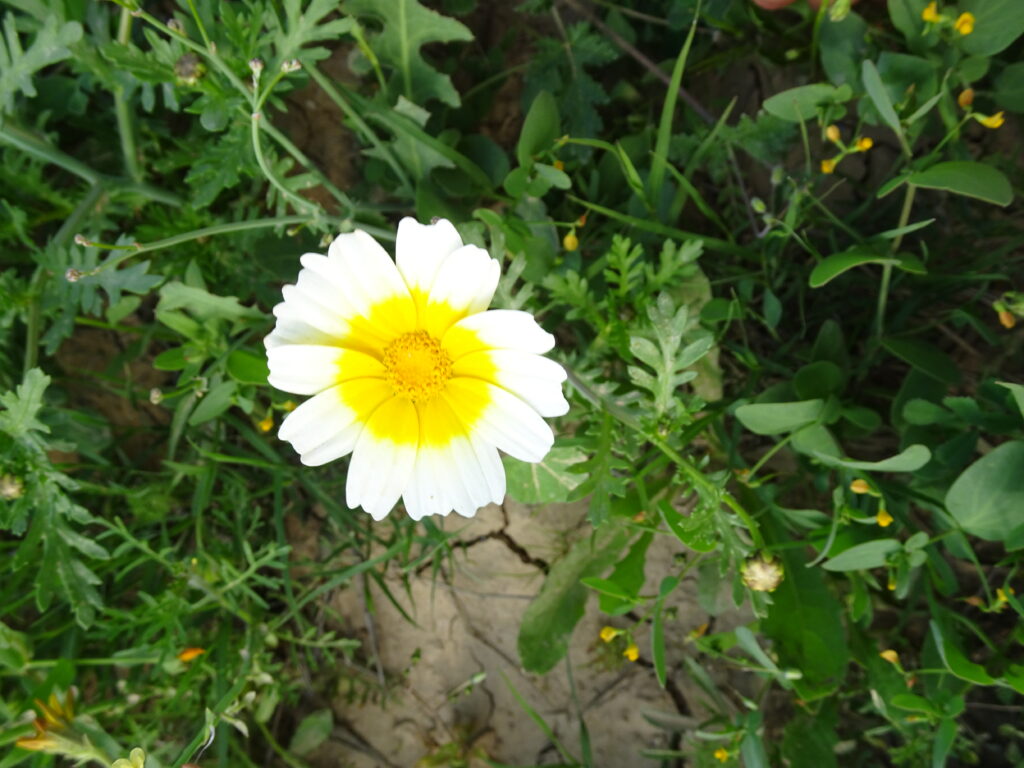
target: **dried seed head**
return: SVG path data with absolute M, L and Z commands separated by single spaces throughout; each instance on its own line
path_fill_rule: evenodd
M 69 267 L 65 273 L 65 279 L 69 282 L 73 283 L 79 281 L 85 274 L 78 269 Z
M 24 489 L 21 480 L 11 475 L 4 475 L 0 477 L 0 499 L 11 501 L 21 497 Z
M 772 592 L 779 586 L 784 576 L 784 570 L 781 564 L 762 555 L 744 562 L 741 573 L 744 584 L 753 591 Z

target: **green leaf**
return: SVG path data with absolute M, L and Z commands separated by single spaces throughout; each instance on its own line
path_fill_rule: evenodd
M 931 460 L 931 451 L 925 446 L 921 444 L 915 444 L 910 446 L 896 456 L 877 461 L 858 461 L 850 459 L 837 458 L 825 455 L 817 456 L 821 463 L 830 466 L 858 470 L 885 472 L 915 472 Z
M 1005 68 L 995 80 L 995 101 L 1002 108 L 1013 112 L 1024 113 L 1024 62 L 1016 62 Z
M 826 83 L 818 83 L 801 86 L 787 90 L 766 99 L 763 104 L 764 109 L 770 114 L 789 122 L 798 122 L 810 120 L 816 116 L 819 107 L 836 101 L 841 92 L 833 85 Z
M 502 457 L 506 473 L 507 494 L 512 498 L 526 504 L 542 504 L 563 502 L 567 501 L 571 492 L 586 479 L 582 474 L 570 471 L 570 467 L 586 460 L 586 454 L 577 447 L 554 446 L 542 461 L 534 463 L 523 462 L 507 456 Z
M 883 346 L 889 351 L 923 373 L 947 385 L 956 385 L 960 379 L 960 373 L 955 363 L 942 351 L 928 343 L 912 339 L 890 337 L 882 340 Z
M 417 0 L 345 0 L 342 5 L 342 11 L 356 16 L 373 18 L 380 24 L 381 32 L 369 37 L 372 50 L 385 63 L 395 70 L 389 85 L 393 103 L 399 94 L 416 103 L 423 104 L 435 98 L 452 107 L 460 107 L 460 98 L 449 77 L 435 69 L 422 57 L 421 49 L 425 44 L 473 40 L 473 35 L 465 25 L 425 7 Z
M 857 247 L 845 252 L 829 256 L 817 264 L 811 273 L 808 282 L 811 288 L 818 288 L 823 286 L 839 275 L 858 266 L 869 263 L 899 265 L 899 260 L 890 256 L 886 256 L 867 248 Z
M 589 592 L 580 582 L 581 578 L 598 575 L 610 565 L 629 540 L 630 532 L 621 525 L 609 521 L 588 538 L 576 542 L 565 556 L 553 564 L 539 593 L 527 608 L 523 616 L 518 637 L 518 651 L 524 670 L 541 675 L 553 668 L 567 653 L 570 636 L 583 614 Z
M 645 581 L 646 552 L 654 535 L 648 532 L 641 535 L 630 548 L 626 555 L 616 565 L 608 579 L 609 583 L 615 585 L 618 595 L 607 591 L 599 597 L 599 608 L 605 613 L 612 615 L 620 614 L 632 608 Z
M 1004 443 L 973 463 L 956 479 L 946 495 L 945 504 L 949 512 L 966 532 L 987 540 L 1004 541 L 1018 528 L 1024 525 L 1024 450 L 1024 441 L 1018 440 Z
M 22 382 L 14 392 L 6 392 L 0 396 L 0 404 L 6 409 L 0 412 L 0 429 L 14 439 L 19 440 L 28 436 L 31 431 L 47 433 L 51 430 L 36 418 L 42 406 L 44 393 L 51 379 L 38 368 L 33 368 L 26 373 Z
M 1002 172 L 991 166 L 983 163 L 963 161 L 950 161 L 936 164 L 926 170 L 911 174 L 907 181 L 916 186 L 947 191 L 1005 207 L 1012 202 L 1013 194 L 1009 180 Z
M 302 719 L 296 728 L 288 747 L 288 751 L 300 757 L 305 757 L 326 741 L 333 729 L 334 724 L 332 709 L 324 708 L 313 712 Z
M 269 374 L 266 358 L 262 354 L 258 356 L 242 350 L 234 350 L 227 358 L 227 372 L 237 381 L 244 384 L 266 385 Z
M 304 49 L 309 43 L 323 41 L 334 41 L 353 30 L 355 23 L 351 18 L 336 17 L 324 22 L 325 18 L 334 14 L 337 10 L 337 0 L 284 0 L 285 21 L 283 28 L 279 25 L 277 13 L 268 13 L 275 33 L 276 67 L 286 60 L 297 58 L 309 62 L 327 58 L 330 54 L 328 49 L 322 46 Z
M 69 46 L 81 39 L 83 32 L 81 24 L 73 20 L 61 25 L 56 14 L 48 16 L 27 51 L 22 49 L 14 14 L 8 12 L 4 18 L 4 31 L 6 40 L 0 36 L 0 114 L 13 112 L 16 93 L 20 90 L 26 97 L 35 97 L 37 93 L 32 82 L 32 74 L 71 55 Z
M 1011 393 L 1020 413 L 1024 418 L 1024 385 L 1008 382 L 997 382 L 998 385 L 1008 389 Z
M 560 135 L 560 118 L 557 104 L 553 96 L 547 91 L 540 91 L 534 99 L 521 130 L 516 149 L 517 161 L 520 167 L 527 168 L 532 164 L 534 157 L 551 149 Z
M 776 557 L 781 560 L 785 574 L 783 581 L 773 593 L 767 616 L 761 623 L 762 632 L 774 639 L 780 667 L 800 669 L 803 677 L 793 681 L 795 689 L 802 700 L 811 701 L 825 697 L 837 689 L 843 679 L 849 656 L 842 620 L 842 607 L 827 587 L 821 569 L 806 568 L 806 557 L 798 550 L 784 549 L 777 552 Z M 772 540 L 782 535 L 766 526 L 766 533 L 773 533 Z
M 680 582 L 678 577 L 663 577 L 660 584 L 658 597 L 655 604 L 651 635 L 652 649 L 652 661 L 658 682 L 661 687 L 665 687 L 667 677 L 665 655 L 664 626 L 663 608 L 665 599 L 676 589 Z
M 237 387 L 235 381 L 226 381 L 214 386 L 202 398 L 189 417 L 188 422 L 189 426 L 196 426 L 219 416 L 231 407 Z
M 1024 4 L 1017 0 L 960 0 L 959 11 L 973 13 L 975 20 L 973 32 L 959 41 L 964 51 L 975 56 L 991 56 L 1002 51 L 1015 41 L 1024 31 Z
M 996 682 L 982 666 L 969 660 L 957 644 L 956 639 L 951 629 L 947 626 L 942 626 L 938 620 L 933 619 L 929 623 L 933 638 L 943 662 L 953 675 L 963 680 L 979 685 L 992 685 Z
M 886 538 L 861 543 L 847 549 L 822 564 L 822 568 L 829 571 L 844 571 L 863 570 L 880 567 L 886 564 L 888 556 L 895 552 L 902 550 L 902 545 L 898 539 Z
M 842 370 L 834 363 L 824 360 L 820 360 L 803 366 L 793 375 L 793 389 L 797 396 L 804 400 L 819 398 L 825 398 L 830 395 L 837 394 L 842 390 L 844 379 Z
M 201 144 L 201 151 L 190 167 L 184 182 L 192 188 L 191 205 L 196 208 L 203 208 L 211 204 L 223 190 L 236 186 L 242 175 L 254 176 L 258 171 L 252 147 L 251 131 L 248 124 L 237 123 L 215 139 L 210 139 Z
M 898 116 L 876 66 L 872 61 L 865 59 L 862 64 L 862 82 L 871 100 L 879 114 L 885 122 L 898 136 L 902 136 L 903 130 Z
M 735 416 L 749 431 L 762 435 L 770 435 L 793 431 L 816 421 L 822 416 L 825 402 L 821 399 L 783 403 L 753 403 L 743 405 L 736 409 Z
M 717 547 L 717 533 L 714 515 L 714 509 L 709 505 L 698 505 L 693 508 L 689 515 L 683 515 L 673 507 L 670 501 L 664 498 L 658 502 L 657 507 L 664 521 L 671 531 L 683 544 L 697 552 L 711 552 Z

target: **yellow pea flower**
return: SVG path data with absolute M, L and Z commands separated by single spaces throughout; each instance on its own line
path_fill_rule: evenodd
M 954 29 L 963 36 L 969 35 L 974 31 L 975 17 L 970 12 L 965 12 L 960 15 L 954 23 Z
M 873 147 L 873 140 L 869 137 L 863 137 L 857 140 L 856 147 L 857 151 L 861 152 L 865 152 L 869 150 Z
M 975 119 L 984 126 L 991 129 L 997 129 L 1005 123 L 1005 116 L 1003 111 L 1000 111 L 995 114 L 990 116 L 979 115 L 975 115 Z
M 876 521 L 879 526 L 883 528 L 887 527 L 893 523 L 894 519 L 891 515 L 885 508 L 881 508 L 876 516 Z
M 921 19 L 928 23 L 936 23 L 941 19 L 937 9 L 937 2 L 934 1 L 929 3 L 922 12 Z
M 639 650 L 638 646 L 634 643 L 630 643 L 627 647 L 623 652 L 623 656 L 625 656 L 629 661 L 634 662 L 639 658 Z
M 826 159 L 821 161 L 820 169 L 823 174 L 832 174 L 836 168 L 837 162 L 835 159 Z
M 888 662 L 895 665 L 899 663 L 899 656 L 896 651 L 891 649 L 887 649 L 879 653 L 879 656 Z

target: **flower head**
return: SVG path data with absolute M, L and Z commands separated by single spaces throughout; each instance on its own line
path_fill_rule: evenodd
M 579 241 L 574 231 L 569 231 L 563 238 L 562 244 L 564 249 L 571 252 L 577 250 L 579 245 Z
M 1005 121 L 1004 111 L 1000 111 L 995 114 L 990 116 L 982 115 L 974 115 L 975 119 L 984 126 L 991 129 L 997 129 L 1003 125 Z
M 730 758 L 730 754 L 728 750 L 722 747 L 718 747 L 713 754 L 714 758 L 723 763 L 727 762 Z
M 866 152 L 873 147 L 873 140 L 869 137 L 862 137 L 856 141 L 856 147 L 857 151 L 862 152 Z
M 274 425 L 273 415 L 269 414 L 257 423 L 258 429 L 262 432 L 268 432 L 273 429 Z
M 741 572 L 742 580 L 747 587 L 754 591 L 771 592 L 775 590 L 783 580 L 784 572 L 781 564 L 765 557 L 756 557 L 745 562 L 742 567 Z
M 878 510 L 876 517 L 876 522 L 879 526 L 884 528 L 889 526 L 895 521 L 893 517 L 884 507 Z
M 891 664 L 895 665 L 899 663 L 899 655 L 895 650 L 891 649 L 887 649 L 879 653 L 880 657 Z
M 823 174 L 832 174 L 835 170 L 837 163 L 837 159 L 823 159 L 820 164 L 820 169 Z
M 205 649 L 197 647 L 189 647 L 177 654 L 177 658 L 183 663 L 187 663 L 206 653 Z
M 638 660 L 639 656 L 639 647 L 634 643 L 630 643 L 623 652 L 623 656 L 626 657 L 629 661 L 634 662 Z
M 839 143 L 841 139 L 841 135 L 839 127 L 834 124 L 827 126 L 825 133 L 827 139 L 833 143 Z
M 954 23 L 954 29 L 962 35 L 965 36 L 971 34 L 974 30 L 975 19 L 974 15 L 968 12 L 964 12 L 958 17 Z
M 601 640 L 606 643 L 610 642 L 622 632 L 622 630 L 606 625 L 600 631 L 599 635 Z
M 937 9 L 937 2 L 929 2 L 922 12 L 921 19 L 928 23 L 936 23 L 941 19 Z
M 957 98 L 957 103 L 962 109 L 966 109 L 972 105 L 974 100 L 975 92 L 973 89 L 968 87 L 961 91 Z
M 326 255 L 305 253 L 296 285 L 284 286 L 284 301 L 275 307 L 276 327 L 266 339 L 271 384 L 284 392 L 313 396 L 285 417 L 278 434 L 294 446 L 304 464 L 315 467 L 352 453 L 345 490 L 348 507 L 361 506 L 380 521 L 400 498 L 413 519 L 453 511 L 470 518 L 483 505 L 504 500 L 505 476 L 498 449 L 522 461 L 539 462 L 553 445 L 553 433 L 542 417 L 566 414 L 568 406 L 560 388 L 567 375 L 560 365 L 541 356 L 554 346 L 554 337 L 542 330 L 530 314 L 521 311 L 487 310 L 499 278 L 499 264 L 480 247 L 464 244 L 452 223 L 442 220 L 426 226 L 406 217 L 397 227 L 397 265 L 371 236 L 360 230 L 336 237 Z
M 859 478 L 852 481 L 849 487 L 850 491 L 856 494 L 866 494 L 871 492 L 871 486 L 864 480 Z

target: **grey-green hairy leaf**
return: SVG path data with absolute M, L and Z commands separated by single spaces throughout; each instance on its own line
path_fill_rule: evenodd
M 4 37 L 0 39 L 0 115 L 13 111 L 15 97 L 18 91 L 29 97 L 37 96 L 32 80 L 34 73 L 45 67 L 67 58 L 70 54 L 69 46 L 78 41 L 83 35 L 82 25 L 73 20 L 60 25 L 56 16 L 48 16 L 28 49 L 23 49 L 13 13 L 8 12 L 4 18 Z
M 516 500 L 528 504 L 541 504 L 567 501 L 571 492 L 584 481 L 584 475 L 570 471 L 570 468 L 586 459 L 586 455 L 577 447 L 555 446 L 542 461 L 534 463 L 523 462 L 509 457 L 503 459 L 506 472 L 507 494 Z

